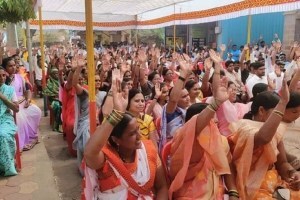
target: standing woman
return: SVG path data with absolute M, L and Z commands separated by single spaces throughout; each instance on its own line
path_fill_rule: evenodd
M 16 115 L 17 127 L 18 127 L 19 143 L 20 149 L 25 151 L 33 148 L 36 143 L 37 145 L 38 139 L 38 129 L 42 113 L 40 108 L 34 104 L 31 103 L 31 93 L 29 89 L 30 88 L 26 88 L 25 82 L 20 74 L 15 74 L 15 63 L 13 58 L 9 57 L 9 58 L 4 59 L 2 64 L 8 75 L 6 79 L 6 84 L 14 87 L 18 99 L 19 107 L 19 111 Z
M 6 73 L 4 69 L 0 66 L 0 174 L 4 174 L 4 176 L 11 176 L 17 174 L 14 163 L 14 156 L 16 151 L 15 136 L 17 130 L 11 110 L 17 113 L 19 109 L 17 97 L 13 87 L 5 85 L 6 77 Z

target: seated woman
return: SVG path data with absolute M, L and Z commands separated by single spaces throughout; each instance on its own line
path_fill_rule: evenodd
M 202 101 L 199 99 L 199 95 L 203 96 L 201 91 L 199 83 L 198 83 L 193 80 L 190 80 L 185 83 L 185 88 L 188 92 L 190 97 L 190 103 L 191 105 L 195 103 L 199 103 Z
M 226 138 L 220 134 L 216 124 L 214 122 L 213 118 L 220 105 L 228 99 L 228 94 L 226 89 L 228 80 L 224 79 L 220 86 L 215 85 L 219 82 L 220 77 L 218 68 L 218 72 L 214 74 L 214 99 L 210 105 L 198 103 L 194 104 L 188 108 L 186 115 L 185 124 L 176 132 L 172 141 L 171 151 L 170 155 L 171 159 L 170 166 L 170 178 L 172 182 L 169 191 L 169 199 L 210 199 L 219 200 L 223 199 L 224 191 L 223 181 L 220 176 L 224 175 L 225 183 L 229 192 L 230 199 L 238 199 L 239 195 L 236 189 L 234 178 L 231 174 L 230 165 L 231 158 L 229 146 Z
M 43 91 L 43 95 L 48 97 L 49 104 L 53 110 L 54 116 L 53 131 L 58 131 L 62 132 L 62 122 L 61 118 L 62 106 L 61 102 L 59 100 L 59 76 L 58 69 L 54 67 L 51 70 L 49 78 L 47 82 L 46 88 Z
M 156 128 L 154 124 L 153 119 L 150 115 L 144 114 L 145 104 L 145 99 L 143 95 L 139 90 L 135 89 L 130 89 L 129 92 L 128 106 L 127 109 L 136 119 L 138 123 L 140 128 L 141 140 L 152 140 L 152 142 L 156 145 L 158 140 Z
M 101 199 L 105 200 L 116 199 L 124 200 L 129 199 L 158 199 L 167 200 L 167 194 L 168 190 L 161 162 L 155 147 L 151 141 L 145 140 L 140 141 L 141 137 L 139 130 L 139 126 L 135 117 L 125 112 L 128 102 L 128 91 L 123 95 L 121 91 L 121 83 L 120 76 L 113 76 L 112 90 L 114 109 L 102 125 L 98 127 L 87 143 L 84 154 L 87 167 L 86 172 L 87 187 L 92 190 L 85 190 L 86 199 L 92 200 Z
M 298 92 L 291 92 L 289 102 L 286 107 L 286 110 L 283 117 L 282 122 L 286 124 L 287 128 L 287 129 L 283 137 L 283 140 L 287 156 L 287 158 L 289 162 L 296 170 L 300 171 L 300 117 L 299 119 L 300 113 L 300 93 Z
M 11 110 L 17 113 L 19 108 L 18 104 L 18 100 L 15 92 L 13 87 L 5 85 L 6 77 L 6 73 L 4 69 L 0 66 L 0 174 L 6 176 L 10 176 L 18 174 L 15 168 L 14 157 L 16 152 L 15 135 L 17 130 Z
M 244 119 L 230 125 L 233 134 L 230 138 L 230 142 L 232 155 L 232 161 L 235 166 L 235 170 L 237 175 L 236 182 L 241 199 L 253 200 L 260 199 L 272 199 L 273 195 L 288 195 L 283 199 L 295 199 L 299 199 L 300 192 L 295 190 L 300 190 L 300 174 L 288 163 L 282 139 L 286 127 L 280 125 L 283 116 L 290 96 L 285 79 L 280 92 L 281 98 L 275 93 L 267 91 L 260 93 L 255 97 L 251 107 L 251 112 L 245 115 Z M 286 190 L 281 189 L 286 187 Z M 281 191 L 286 191 L 285 194 Z M 289 193 L 292 194 L 290 198 Z
M 83 66 L 83 63 L 75 67 L 76 68 L 75 72 L 73 76 L 72 83 L 76 93 L 75 102 L 75 116 L 74 133 L 76 137 L 75 138 L 73 142 L 73 149 L 77 151 L 77 165 L 82 176 L 83 172 L 81 168 L 81 164 L 83 157 L 84 149 L 87 142 L 90 136 L 90 132 L 89 105 L 89 94 L 87 85 L 84 85 L 84 81 L 85 79 L 82 74 L 84 65 Z M 100 81 L 100 79 L 99 75 L 95 75 L 95 84 L 96 98 L 98 93 L 100 93 L 99 89 L 101 85 L 99 79 Z
M 15 73 L 15 64 L 14 59 L 9 57 L 9 58 L 4 59 L 2 64 L 8 75 L 6 79 L 6 84 L 14 87 L 18 99 L 19 107 L 19 111 L 16 115 L 17 127 L 18 127 L 19 145 L 21 150 L 29 150 L 33 148 L 36 143 L 37 145 L 38 139 L 38 129 L 42 113 L 40 108 L 31 102 L 31 94 L 30 89 L 26 87 L 25 82 L 21 75 Z

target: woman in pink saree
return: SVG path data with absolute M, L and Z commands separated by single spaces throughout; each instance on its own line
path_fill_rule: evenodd
M 13 58 L 7 58 L 3 60 L 3 66 L 8 74 L 8 77 L 5 83 L 14 87 L 18 99 L 19 107 L 19 111 L 16 115 L 17 127 L 18 127 L 19 145 L 21 150 L 30 150 L 38 141 L 38 129 L 41 117 L 41 109 L 35 105 L 31 103 L 31 94 L 29 89 L 26 85 L 24 80 L 20 74 L 15 74 L 15 62 Z
M 222 135 L 227 136 L 231 134 L 231 132 L 228 127 L 230 123 L 235 122 L 243 118 L 243 117 L 246 113 L 250 111 L 250 109 L 251 103 L 245 104 L 236 102 L 237 94 L 237 88 L 235 84 L 233 82 L 229 81 L 227 90 L 229 97 L 229 99 L 221 105 L 219 109 L 217 110 L 216 114 L 218 121 L 218 127 Z M 208 103 L 211 102 L 212 97 L 209 97 L 206 102 Z

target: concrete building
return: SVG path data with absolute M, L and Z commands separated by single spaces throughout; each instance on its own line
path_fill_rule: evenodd
M 244 16 L 227 20 L 209 23 L 188 25 L 184 25 L 176 26 L 176 40 L 178 44 L 189 42 L 190 46 L 195 45 L 193 44 L 214 47 L 221 44 L 228 44 L 230 40 L 232 40 L 231 44 L 235 44 L 239 46 L 246 44 L 247 40 L 248 16 Z M 270 45 L 274 39 L 274 34 L 277 33 L 284 46 L 284 51 L 289 51 L 291 43 L 295 40 L 300 41 L 300 10 L 296 11 L 288 12 L 280 12 L 254 15 L 252 16 L 251 31 L 251 43 L 256 43 L 261 36 L 266 43 L 266 44 Z M 173 46 L 173 26 L 165 27 L 166 44 Z

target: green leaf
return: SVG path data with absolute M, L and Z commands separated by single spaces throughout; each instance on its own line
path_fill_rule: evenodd
M 4 22 L 17 23 L 21 21 L 27 21 L 27 20 L 36 18 L 34 10 L 33 0 L 0 0 L 0 22 L 2 23 Z

